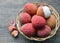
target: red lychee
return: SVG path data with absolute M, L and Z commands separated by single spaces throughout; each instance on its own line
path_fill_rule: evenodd
M 32 24 L 30 23 L 26 23 L 28 24 L 24 24 L 21 28 L 21 30 L 23 33 L 24 34 L 27 36 L 31 37 L 34 36 L 35 32 L 35 30 Z
M 11 33 L 15 28 L 16 30 L 16 27 L 11 25 L 11 26 L 8 27 L 8 29 Z
M 43 27 L 46 23 L 46 21 L 43 17 L 35 15 L 34 15 L 31 20 L 34 27 L 37 28 Z
M 37 35 L 42 38 L 47 37 L 49 34 L 50 36 L 51 30 L 52 29 L 48 26 L 46 24 L 44 28 L 43 26 L 43 29 L 37 31 Z
M 24 10 L 30 14 L 33 15 L 35 14 L 37 10 L 37 6 L 32 3 L 28 3 L 24 5 Z
M 28 13 L 24 12 L 25 13 L 20 13 L 19 16 L 20 21 L 22 24 L 29 23 L 31 21 L 31 17 Z

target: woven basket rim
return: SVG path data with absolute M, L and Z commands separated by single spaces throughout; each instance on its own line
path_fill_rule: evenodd
M 49 6 L 52 10 L 53 8 L 53 12 L 56 17 L 56 25 L 55 29 L 51 30 L 56 32 L 50 36 L 49 36 L 45 38 L 38 38 L 30 37 L 30 38 L 23 34 L 20 29 L 20 25 L 18 24 L 20 24 L 19 19 L 17 14 L 16 21 L 16 23 L 18 31 L 25 37 L 30 40 L 41 41 L 43 41 L 52 37 L 55 35 L 59 27 L 59 15 L 57 11 L 50 5 L 49 5 L 46 3 L 37 3 L 39 4 L 43 4 Z M 23 10 L 22 8 L 19 13 Z M 35 2 L 35 4 L 36 4 L 36 3 Z

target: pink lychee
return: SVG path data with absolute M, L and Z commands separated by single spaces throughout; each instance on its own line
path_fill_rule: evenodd
M 52 29 L 48 26 L 46 24 L 44 28 L 43 26 L 43 29 L 37 31 L 37 35 L 42 38 L 47 37 L 49 34 L 50 36 L 51 30 Z
M 24 24 L 27 23 L 29 23 L 31 21 L 31 17 L 28 13 L 24 12 L 25 13 L 20 13 L 19 16 L 20 22 Z
M 40 16 L 34 15 L 31 20 L 32 23 L 35 28 L 39 28 L 42 27 L 46 24 L 46 20 L 42 17 Z
M 34 36 L 35 32 L 35 30 L 32 24 L 30 23 L 26 23 L 28 24 L 24 24 L 21 28 L 22 33 L 25 34 L 25 35 L 30 37 Z

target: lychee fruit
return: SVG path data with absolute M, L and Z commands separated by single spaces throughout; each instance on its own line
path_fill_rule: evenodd
M 38 7 L 38 9 L 36 15 L 42 16 L 43 17 L 48 18 L 51 14 L 50 8 L 47 6 L 42 6 Z
M 11 34 L 13 37 L 17 37 L 18 35 L 18 30 L 15 30 L 11 32 Z
M 39 6 L 41 7 L 38 7 L 36 15 L 44 17 L 43 7 L 42 9 L 42 7 L 44 6 Z
M 31 20 L 32 23 L 35 28 L 39 28 L 42 27 L 46 24 L 46 20 L 42 17 L 40 16 L 34 15 Z
M 15 28 L 16 30 L 16 27 L 11 25 L 11 26 L 8 27 L 8 29 L 11 33 Z
M 37 35 L 42 38 L 49 36 L 51 32 L 51 28 L 49 26 L 45 25 L 45 27 L 44 27 L 40 30 L 37 31 Z
M 35 30 L 32 24 L 30 23 L 26 23 L 28 24 L 24 24 L 21 28 L 22 33 L 29 37 L 30 37 L 34 36 L 35 32 Z
M 31 17 L 28 13 L 24 12 L 25 13 L 20 13 L 19 16 L 20 21 L 22 24 L 29 23 L 31 21 Z
M 51 15 L 47 20 L 47 25 L 50 26 L 53 30 L 55 28 L 56 24 L 56 19 L 54 15 Z
M 37 10 L 37 6 L 35 4 L 31 3 L 28 3 L 24 5 L 24 10 L 30 14 L 33 15 L 35 14 Z

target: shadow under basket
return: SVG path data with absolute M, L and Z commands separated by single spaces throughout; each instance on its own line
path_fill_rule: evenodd
M 56 26 L 55 27 L 51 32 L 49 36 L 44 38 L 34 37 L 29 37 L 23 34 L 20 29 L 21 29 L 21 25 L 20 21 L 18 17 L 19 14 L 17 15 L 16 20 L 16 25 L 19 32 L 25 37 L 30 40 L 39 41 L 43 41 L 52 37 L 55 35 L 59 27 L 59 14 L 58 13 L 52 6 L 45 3 L 32 3 L 37 5 L 37 7 L 41 5 L 48 6 L 50 9 L 51 11 L 51 15 L 52 14 L 55 16 L 56 20 Z M 23 9 L 19 12 L 21 13 L 22 12 L 24 12 Z

